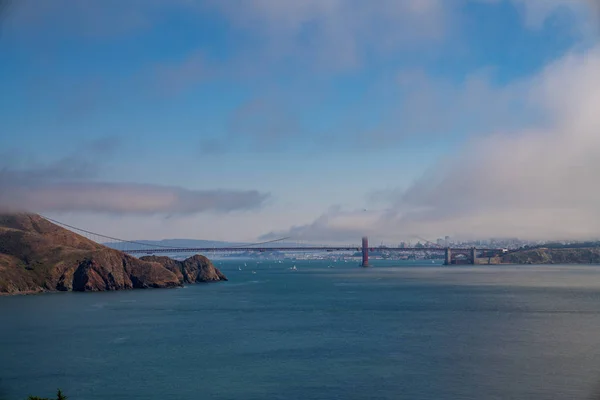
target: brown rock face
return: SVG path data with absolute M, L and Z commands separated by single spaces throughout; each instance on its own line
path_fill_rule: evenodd
M 183 261 L 179 261 L 173 260 L 167 257 L 153 256 L 146 256 L 141 258 L 142 261 L 155 262 L 160 264 L 173 273 L 178 277 L 181 283 L 213 282 L 222 281 L 227 281 L 227 277 L 217 269 L 207 257 L 200 255 L 195 255 Z
M 171 272 L 174 273 L 180 283 L 189 283 L 185 279 L 180 266 L 180 262 L 165 256 L 156 256 L 144 256 L 139 259 L 143 261 L 155 263 L 159 264 Z
M 179 286 L 179 280 L 174 274 L 158 264 L 145 262 L 124 254 L 114 251 L 95 254 L 79 263 L 72 276 L 72 282 L 71 291 L 91 291 L 118 290 L 136 288 L 147 288 L 151 287 L 158 288 Z
M 194 256 L 182 263 L 165 257 L 146 257 L 142 260 L 98 244 L 33 214 L 0 215 L 0 294 L 10 294 L 45 291 L 99 291 L 138 288 L 161 288 L 178 286 L 185 282 L 206 282 L 226 279 L 205 256 Z

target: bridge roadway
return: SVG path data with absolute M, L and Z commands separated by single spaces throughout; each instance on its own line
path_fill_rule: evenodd
M 287 251 L 287 252 L 302 251 L 322 251 L 326 252 L 341 251 L 354 251 L 358 252 L 362 251 L 362 247 L 336 246 L 312 246 L 310 247 L 212 247 L 190 248 L 158 248 L 146 249 L 126 250 L 125 252 L 131 254 L 177 253 L 193 253 L 216 252 L 241 252 L 245 251 L 256 252 Z M 428 251 L 443 252 L 449 250 L 453 253 L 464 253 L 472 250 L 472 248 L 456 248 L 434 247 L 412 247 L 408 248 L 380 247 L 369 247 L 368 252 L 383 251 L 406 252 Z M 477 252 L 499 252 L 503 249 L 487 248 L 477 248 Z

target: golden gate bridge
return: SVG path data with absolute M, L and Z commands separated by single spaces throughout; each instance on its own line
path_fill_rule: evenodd
M 262 253 L 275 252 L 360 252 L 362 260 L 361 266 L 369 267 L 369 253 L 384 251 L 386 252 L 413 253 L 420 252 L 443 253 L 446 266 L 457 262 L 457 256 L 462 256 L 468 264 L 477 264 L 478 258 L 490 258 L 501 254 L 506 250 L 495 248 L 482 248 L 446 247 L 435 244 L 425 239 L 427 246 L 413 247 L 389 247 L 385 246 L 375 247 L 369 246 L 369 241 L 367 237 L 363 237 L 360 245 L 303 245 L 299 243 L 292 245 L 288 243 L 279 246 L 273 245 L 293 238 L 285 237 L 261 242 L 219 246 L 187 247 L 163 245 L 123 239 L 94 232 L 70 225 L 45 216 L 40 216 L 48 221 L 81 235 L 95 242 L 132 255 L 141 254 L 162 254 L 189 253 L 258 252 Z

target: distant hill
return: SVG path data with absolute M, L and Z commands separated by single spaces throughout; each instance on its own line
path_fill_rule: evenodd
M 230 247 L 243 246 L 245 243 L 239 243 L 207 240 L 185 239 L 166 239 L 162 240 L 137 240 L 131 241 L 136 243 L 127 243 L 127 250 L 143 250 L 149 247 L 160 247 L 164 246 L 180 248 L 194 248 L 217 247 Z M 116 249 L 119 249 L 123 247 L 122 243 L 108 242 L 103 244 L 108 247 Z M 147 246 L 135 244 L 137 243 L 146 244 Z
M 121 252 L 96 243 L 50 222 L 34 214 L 19 213 L 21 214 L 0 214 L 0 293 L 10 294 L 46 291 L 96 291 L 154 287 L 174 287 L 184 283 L 226 280 L 225 276 L 218 271 L 207 258 L 199 255 L 191 257 L 183 262 L 175 262 L 167 258 L 141 260 Z
M 502 255 L 490 258 L 486 257 L 480 257 L 477 261 L 478 264 L 600 264 L 600 247 L 585 247 L 587 248 L 577 247 L 572 248 L 564 247 L 537 247 L 533 248 L 529 248 L 514 250 Z
M 233 242 L 206 240 L 187 239 L 165 239 L 161 240 L 132 240 L 133 243 L 126 243 L 127 250 L 143 250 L 153 246 L 158 247 L 165 246 L 179 248 L 212 248 L 235 247 L 242 247 L 247 246 L 251 243 L 243 242 Z M 264 243 L 264 247 L 274 248 L 281 247 L 296 247 L 311 246 L 311 244 L 300 244 L 296 242 L 283 242 Z M 119 249 L 123 248 L 123 243 L 108 242 L 102 244 L 108 247 L 115 249 Z M 261 247 L 260 245 L 254 245 L 251 247 Z
M 600 248 L 596 247 L 584 248 L 540 248 L 519 250 L 502 256 L 501 263 L 518 264 L 579 264 L 600 263 Z

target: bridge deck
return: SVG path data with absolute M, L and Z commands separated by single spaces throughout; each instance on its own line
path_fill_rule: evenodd
M 127 253 L 133 254 L 166 253 L 184 253 L 225 252 L 263 252 L 284 251 L 288 252 L 299 251 L 321 251 L 325 252 L 342 251 L 351 251 L 358 252 L 362 250 L 361 247 L 350 247 L 344 246 L 338 247 L 323 246 L 319 247 L 271 247 L 267 248 L 263 247 L 244 248 L 240 247 L 223 247 L 219 248 L 213 247 L 191 248 L 167 248 L 145 249 L 128 250 Z M 408 248 L 384 248 L 370 247 L 369 252 L 381 251 L 404 252 L 429 251 L 442 252 L 447 248 L 439 247 L 428 247 L 418 248 L 414 247 Z M 451 252 L 456 253 L 471 251 L 473 248 L 450 248 Z M 498 252 L 503 249 L 481 248 L 476 248 L 477 251 L 488 251 Z

